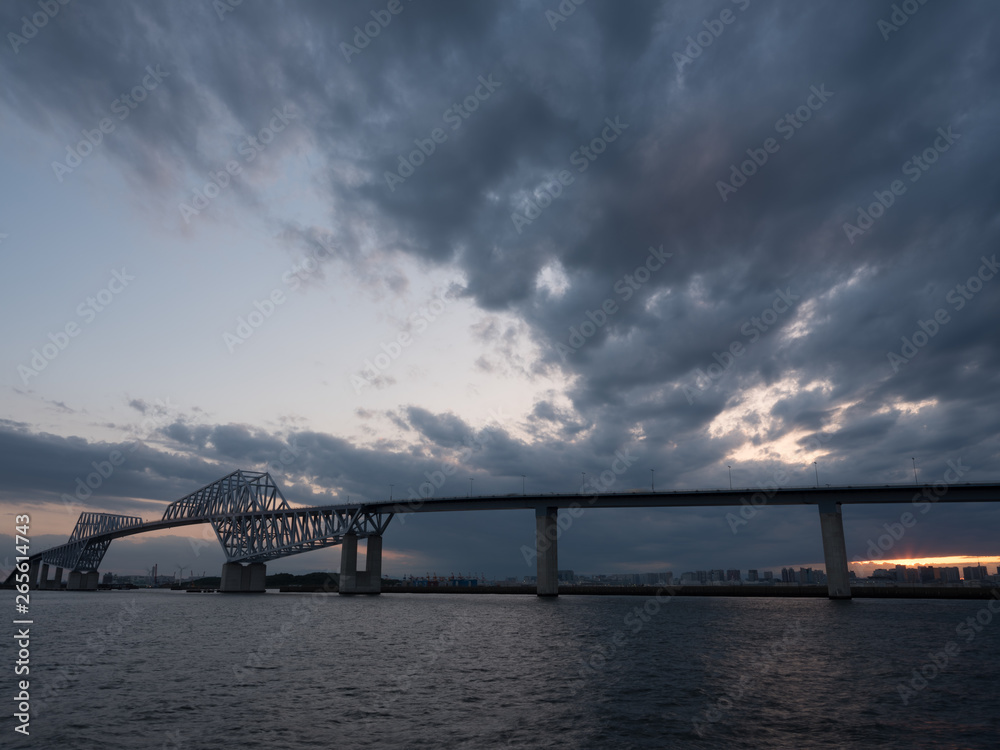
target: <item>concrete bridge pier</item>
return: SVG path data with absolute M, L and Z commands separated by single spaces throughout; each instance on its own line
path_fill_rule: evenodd
M 49 566 L 47 563 L 43 563 L 41 567 L 41 576 L 38 583 L 38 588 L 43 590 L 49 588 Z
M 266 570 L 266 565 L 262 563 L 249 564 L 245 566 L 237 562 L 231 562 L 223 565 L 220 583 L 220 592 L 227 593 L 261 593 L 265 592 Z
M 36 559 L 36 560 L 30 562 L 29 569 L 29 585 L 30 589 L 34 590 L 39 588 L 39 573 L 41 565 L 41 561 Z
M 85 574 L 81 573 L 81 571 L 74 570 L 69 573 L 67 586 L 67 590 L 80 590 L 82 587 L 82 579 Z
M 339 591 L 340 595 L 373 594 L 377 595 L 381 593 L 381 571 L 382 537 L 378 535 L 372 535 L 367 538 L 366 571 L 357 571 L 357 553 L 358 537 L 354 533 L 344 535 L 341 544 L 341 565 L 339 585 Z
M 99 578 L 99 573 L 96 569 L 83 574 L 83 578 L 81 582 L 81 590 L 94 591 L 98 590 Z
M 822 501 L 818 504 L 828 586 L 828 598 L 833 599 L 852 599 L 847 559 L 841 504 L 831 501 Z
M 558 570 L 557 547 L 558 530 L 557 520 L 558 508 L 554 507 L 536 508 L 536 590 L 537 596 L 546 597 L 558 596 Z

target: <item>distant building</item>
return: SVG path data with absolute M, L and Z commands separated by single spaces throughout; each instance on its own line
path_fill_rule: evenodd
M 726 571 L 725 581 L 742 581 L 741 577 L 740 570 L 734 569 L 730 569 Z
M 102 581 L 103 584 L 110 585 L 114 582 L 114 578 L 113 574 L 109 571 L 104 574 Z
M 575 576 L 573 570 L 559 570 L 557 573 L 557 580 L 560 582 L 566 582 L 571 583 L 575 581 Z
M 726 580 L 725 575 L 725 571 L 721 569 L 714 569 L 710 571 L 710 580 L 714 582 L 722 582 Z
M 758 571 L 755 569 L 749 569 L 747 575 L 747 582 L 754 582 L 758 581 Z
M 981 581 L 987 577 L 987 570 L 985 566 L 979 565 L 977 566 L 969 566 L 963 568 L 963 578 L 967 581 Z
M 696 578 L 699 583 L 707 583 L 709 579 L 708 571 L 700 570 L 695 573 Z
M 799 568 L 798 582 L 801 584 L 810 584 L 815 583 L 813 572 L 811 568 Z
M 961 579 L 959 567 L 955 566 L 953 567 L 942 567 L 938 568 L 940 575 L 940 579 L 942 583 L 958 583 Z
M 773 579 L 773 572 L 771 571 L 765 571 L 763 574 L 763 580 L 768 581 L 774 580 Z

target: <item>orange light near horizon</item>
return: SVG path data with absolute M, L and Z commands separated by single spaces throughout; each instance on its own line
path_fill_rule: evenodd
M 851 562 L 850 565 L 856 565 L 880 567 L 893 567 L 897 565 L 904 565 L 908 567 L 925 566 L 970 566 L 980 564 L 1000 564 L 1000 556 L 980 556 L 982 557 L 963 555 L 965 556 L 951 556 L 899 559 L 892 559 L 857 561 Z

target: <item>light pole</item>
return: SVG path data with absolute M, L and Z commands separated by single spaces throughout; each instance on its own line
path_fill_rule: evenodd
M 526 475 L 521 475 L 522 477 L 522 495 L 525 495 L 525 483 Z
M 654 469 L 650 469 L 651 473 L 651 492 L 655 492 L 655 471 Z
M 585 472 L 581 472 L 582 478 L 582 483 L 581 490 L 585 485 L 585 476 L 586 476 Z
M 733 489 L 732 484 L 731 465 L 727 465 L 727 467 L 729 471 L 729 480 L 730 490 L 732 490 Z
M 390 484 L 390 499 L 389 497 L 390 502 L 392 501 L 392 497 L 394 484 Z
M 468 496 L 472 497 L 473 495 L 473 484 L 474 478 L 470 477 L 470 495 Z
M 911 456 L 911 460 L 913 465 L 914 480 L 916 486 L 917 483 L 918 485 L 917 472 L 915 465 L 915 458 Z
M 819 486 L 818 471 L 818 466 L 816 461 L 813 462 L 813 463 L 816 476 L 816 484 L 817 488 Z

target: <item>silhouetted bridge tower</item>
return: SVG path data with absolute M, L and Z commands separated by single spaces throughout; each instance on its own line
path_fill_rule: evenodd
M 558 541 L 562 528 L 560 509 L 567 510 L 566 519 L 588 508 L 757 506 L 754 490 L 698 490 L 588 494 L 529 494 L 360 503 L 310 507 L 291 507 L 268 473 L 237 470 L 169 505 L 160 520 L 145 522 L 139 517 L 99 513 L 82 513 L 67 543 L 30 556 L 30 583 L 37 588 L 60 588 L 63 572 L 69 570 L 67 589 L 96 590 L 99 566 L 112 540 L 139 533 L 195 524 L 211 524 L 227 558 L 222 570 L 220 590 L 227 592 L 263 592 L 267 561 L 341 544 L 340 594 L 378 594 L 381 590 L 382 537 L 394 515 L 401 513 L 523 509 L 535 512 L 537 587 L 538 596 L 558 596 Z M 933 484 L 766 489 L 766 505 L 813 505 L 818 507 L 829 594 L 830 598 L 850 598 L 851 593 L 841 507 L 846 504 L 989 502 L 1000 500 L 1000 483 Z M 367 539 L 366 570 L 358 571 L 358 539 Z M 55 578 L 49 579 L 49 570 L 55 567 Z M 14 571 L 6 581 L 13 583 Z

